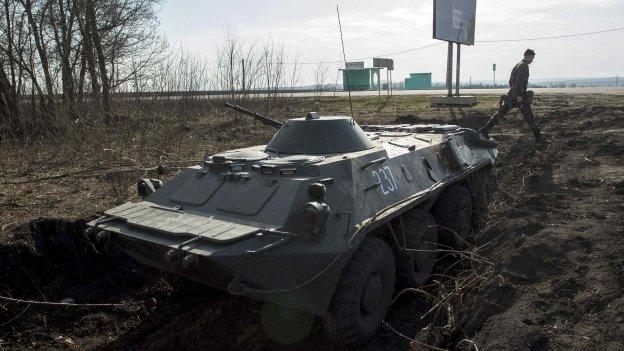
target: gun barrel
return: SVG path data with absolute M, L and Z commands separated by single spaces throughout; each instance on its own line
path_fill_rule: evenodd
M 250 116 L 264 124 L 271 126 L 278 129 L 282 127 L 283 123 L 281 122 L 254 112 L 241 107 L 237 105 L 232 104 L 225 102 L 225 106 L 229 108 L 247 115 Z

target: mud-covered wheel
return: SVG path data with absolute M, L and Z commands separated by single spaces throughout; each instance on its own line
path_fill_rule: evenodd
M 447 188 L 436 202 L 433 209 L 433 213 L 437 223 L 440 227 L 438 229 L 439 243 L 446 246 L 457 249 L 464 249 L 468 243 L 472 243 L 474 238 L 471 237 L 472 205 L 471 193 L 469 189 L 459 184 L 454 184 Z
M 395 263 L 392 249 L 382 240 L 375 237 L 367 237 L 344 268 L 330 305 L 328 312 L 323 321 L 324 327 L 328 335 L 340 343 L 351 345 L 360 345 L 371 339 L 380 325 L 388 310 L 394 290 L 395 278 Z
M 424 211 L 418 209 L 414 209 L 403 215 L 403 228 L 405 232 L 406 248 L 417 251 L 407 251 L 397 253 L 397 286 L 402 289 L 417 287 L 423 285 L 427 280 L 435 264 L 436 260 L 437 252 L 438 233 L 434 217 L 430 214 Z
M 469 184 L 471 192 L 473 213 L 472 214 L 472 229 L 477 232 L 483 228 L 487 222 L 488 204 L 489 204 L 490 196 L 491 176 L 488 169 L 484 169 L 479 171 L 472 175 L 469 181 Z

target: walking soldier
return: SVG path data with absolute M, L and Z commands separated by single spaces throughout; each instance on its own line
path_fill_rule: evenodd
M 510 89 L 506 96 L 501 97 L 499 109 L 479 131 L 487 138 L 489 138 L 489 130 L 502 118 L 511 110 L 515 107 L 519 107 L 525 121 L 532 130 L 537 143 L 543 143 L 547 142 L 542 135 L 539 127 L 536 122 L 531 107 L 531 103 L 534 95 L 533 91 L 528 91 L 529 65 L 534 61 L 535 53 L 532 49 L 527 49 L 524 54 L 524 59 L 513 68 L 509 81 Z

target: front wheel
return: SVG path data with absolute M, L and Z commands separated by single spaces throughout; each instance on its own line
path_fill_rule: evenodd
M 351 345 L 360 345 L 371 339 L 380 325 L 388 310 L 393 295 L 395 280 L 395 263 L 392 249 L 382 240 L 375 237 L 367 237 L 344 268 L 327 314 L 324 319 L 324 328 L 329 336 L 341 343 Z

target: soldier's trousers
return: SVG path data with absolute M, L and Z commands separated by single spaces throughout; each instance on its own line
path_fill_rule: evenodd
M 526 124 L 530 127 L 533 133 L 536 138 L 541 138 L 541 132 L 531 108 L 530 102 L 526 102 L 520 107 L 520 111 Z M 498 123 L 501 119 L 507 115 L 515 106 L 512 104 L 507 103 L 503 103 L 498 110 L 481 129 L 487 133 L 491 127 Z

